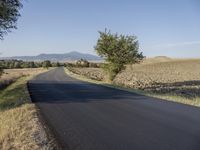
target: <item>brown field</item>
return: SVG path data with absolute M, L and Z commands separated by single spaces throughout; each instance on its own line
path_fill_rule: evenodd
M 14 82 L 18 79 L 23 76 L 32 75 L 36 74 L 44 70 L 43 68 L 34 68 L 32 69 L 4 69 L 4 73 L 3 74 L 0 78 L 0 89 L 4 88 L 10 84 Z
M 0 90 L 0 149 L 5 150 L 9 149 L 16 150 L 22 149 L 27 150 L 50 149 L 50 144 L 52 148 L 53 142 L 48 139 L 43 126 L 39 120 L 37 111 L 35 105 L 31 103 L 31 102 L 26 85 L 26 82 L 34 76 L 45 71 L 44 69 L 13 69 L 9 70 L 4 70 L 6 73 L 0 78 L 1 83 L 12 83 L 5 88 Z
M 93 79 L 98 81 L 102 81 L 106 80 L 106 77 L 104 75 L 104 71 L 102 69 L 98 68 L 70 68 L 70 71 L 77 74 L 88 77 L 88 78 Z
M 156 57 L 158 58 L 147 59 L 143 62 L 139 64 L 131 65 L 127 65 L 126 69 L 117 75 L 113 82 L 113 84 L 138 90 L 144 94 L 166 99 L 182 102 L 199 106 L 200 104 L 200 59 L 173 59 L 162 57 Z M 99 78 L 97 80 L 105 80 L 105 76 L 104 72 L 100 69 L 96 68 L 73 68 L 72 72 L 85 76 L 89 78 L 95 79 L 94 76 Z M 92 78 L 91 76 L 92 73 Z

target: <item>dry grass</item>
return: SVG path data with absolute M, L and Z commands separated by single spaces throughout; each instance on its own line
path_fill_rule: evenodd
M 159 57 L 154 59 L 148 59 L 140 64 L 132 65 L 133 66 L 128 65 L 125 70 L 118 74 L 114 80 L 113 84 L 137 90 L 137 92 L 152 96 L 161 98 L 193 105 L 200 106 L 200 59 L 171 59 L 163 57 Z M 84 75 L 90 78 L 90 74 L 93 74 L 97 72 L 103 76 L 99 78 L 103 78 L 104 76 L 101 69 L 95 69 L 95 71 L 92 71 L 92 68 L 83 68 L 84 72 L 93 72 L 91 73 L 78 73 Z M 72 71 L 75 73 L 82 71 L 77 69 L 79 71 Z
M 73 69 L 75 68 L 72 68 L 68 69 L 70 68 L 65 68 L 65 73 L 70 76 L 77 79 L 92 83 L 99 84 L 111 84 L 105 80 L 101 80 L 103 81 L 93 79 L 85 75 L 79 74 L 75 71 L 79 68 Z M 102 72 L 102 70 L 98 68 L 98 70 L 101 70 Z M 91 69 L 90 71 L 92 71 Z M 89 68 L 88 69 L 89 71 Z
M 24 76 L 36 74 L 44 70 L 43 68 L 34 68 L 32 69 L 4 69 L 4 73 L 3 74 L 0 78 L 0 89 L 2 89 L 14 82 L 21 77 Z
M 104 71 L 102 69 L 98 68 L 80 68 L 82 67 L 78 68 L 74 68 L 73 67 L 69 68 L 72 73 L 73 71 L 73 73 L 88 77 L 88 78 L 93 79 L 98 81 L 102 81 L 107 79 L 106 78 L 104 75 Z
M 44 71 L 44 69 L 36 69 L 30 70 L 7 70 L 11 74 L 19 74 L 23 73 L 25 76 L 20 78 L 3 90 L 0 91 L 0 149 L 4 150 L 10 149 L 19 150 L 31 150 L 50 149 L 51 141 L 49 141 L 42 125 L 39 121 L 37 112 L 34 104 L 31 104 L 30 98 L 26 86 L 26 82 L 35 75 L 39 73 Z
M 200 80 L 200 60 L 177 60 L 173 61 L 159 63 L 143 64 L 131 65 L 133 66 L 127 66 L 126 70 L 121 72 L 116 78 L 114 82 L 118 82 L 122 81 L 124 84 L 126 81 L 130 81 L 130 82 L 126 84 L 130 84 L 130 86 L 135 86 L 143 88 L 151 86 L 154 86 L 155 83 L 168 83 L 166 84 L 188 81 L 195 81 Z
M 41 127 L 42 127 L 37 117 L 37 114 L 36 109 L 33 104 L 26 104 L 19 107 L 14 108 L 0 113 L 0 149 L 5 150 L 11 149 L 16 150 L 22 150 L 20 149 L 29 150 L 38 150 L 44 148 L 44 149 L 48 147 L 47 145 L 48 141 L 46 135 L 44 131 Z

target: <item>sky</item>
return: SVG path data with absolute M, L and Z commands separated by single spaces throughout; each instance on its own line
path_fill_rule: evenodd
M 98 31 L 104 31 L 105 28 L 109 29 L 114 33 L 137 36 L 140 46 L 140 50 L 146 57 L 163 56 L 176 57 L 180 58 L 195 57 L 200 57 L 200 0 L 58 0 L 23 0 L 23 9 L 21 9 L 21 16 L 18 21 L 18 29 L 6 35 L 3 41 L 0 41 L 0 49 L 1 57 L 28 55 L 37 55 L 41 53 L 66 53 L 72 51 L 77 51 L 85 53 L 95 54 L 94 47 L 99 36 Z

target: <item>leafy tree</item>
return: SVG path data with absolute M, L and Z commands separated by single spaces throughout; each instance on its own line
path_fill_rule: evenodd
M 105 59 L 106 62 L 103 66 L 102 64 L 103 69 L 107 71 L 109 75 L 110 80 L 113 80 L 116 75 L 123 69 L 124 69 L 126 64 L 131 64 L 140 62 L 144 57 L 142 53 L 140 52 L 139 51 L 139 44 L 136 36 L 120 35 L 116 34 L 118 33 L 113 34 L 109 31 L 105 30 L 104 32 L 99 31 L 100 36 L 95 47 L 95 49 L 98 55 Z
M 0 65 L 0 78 L 2 76 L 3 72 L 3 67 L 1 63 Z
M 0 78 L 3 73 L 3 70 L 4 60 L 0 60 Z
M 89 63 L 89 67 L 94 68 L 99 68 L 100 64 L 99 63 L 95 63 L 91 62 Z
M 58 62 L 54 62 L 53 64 L 52 62 L 52 67 L 60 67 L 62 65 Z
M 4 34 L 7 34 L 12 29 L 16 29 L 17 27 L 16 28 L 16 23 L 20 15 L 19 10 L 22 6 L 21 2 L 19 1 L 21 0 L 1 0 L 0 3 L 0 39 L 3 39 Z
M 28 62 L 24 62 L 21 64 L 22 68 L 29 68 L 29 66 Z
M 9 61 L 5 61 L 3 67 L 5 68 L 3 69 L 8 69 L 10 65 L 10 62 Z
M 36 67 L 34 62 L 32 61 L 30 62 L 29 63 L 29 68 L 35 68 Z
M 19 61 L 15 61 L 14 64 L 14 68 L 21 68 L 21 66 Z
M 77 67 L 89 67 L 89 62 L 85 59 L 81 59 L 77 61 L 76 64 Z
M 36 68 L 42 67 L 42 62 L 34 62 Z
M 51 68 L 51 62 L 48 60 L 47 60 L 43 62 L 42 65 L 43 68 L 47 68 L 47 70 L 50 66 Z
M 10 69 L 14 68 L 14 61 L 11 61 L 9 64 L 8 68 Z

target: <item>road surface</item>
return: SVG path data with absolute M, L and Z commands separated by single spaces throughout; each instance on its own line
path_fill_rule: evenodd
M 129 92 L 81 81 L 72 78 L 66 75 L 63 68 L 58 68 L 39 75 L 29 82 L 29 89 L 32 100 L 39 108 L 42 116 L 54 133 L 56 137 L 61 144 L 62 148 L 68 150 L 200 150 L 200 109 L 198 108 L 176 103 L 143 96 Z

